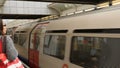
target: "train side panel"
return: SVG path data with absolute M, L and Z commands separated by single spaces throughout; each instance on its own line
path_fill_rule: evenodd
M 48 67 L 57 68 L 107 68 L 114 67 L 118 68 L 120 67 L 119 64 L 120 62 L 115 62 L 116 58 L 119 59 L 117 56 L 120 56 L 117 52 L 117 54 L 112 54 L 115 53 L 120 49 L 114 50 L 118 47 L 119 48 L 119 46 L 117 46 L 117 44 L 116 43 L 114 47 L 113 45 L 115 44 L 110 44 L 110 42 L 117 43 L 119 44 L 119 40 L 120 36 L 119 33 L 118 35 L 120 26 L 119 24 L 120 10 L 118 9 L 115 10 L 112 10 L 104 12 L 99 12 L 99 10 L 98 9 L 98 13 L 91 13 L 83 15 L 71 17 L 50 21 L 50 23 L 47 27 L 46 34 L 45 32 L 45 36 L 42 40 L 42 47 L 41 47 L 43 51 L 40 55 L 41 58 L 40 63 L 40 67 L 43 68 L 50 68 Z M 105 57 L 107 58 L 104 58 Z M 112 65 L 113 64 L 115 65 Z

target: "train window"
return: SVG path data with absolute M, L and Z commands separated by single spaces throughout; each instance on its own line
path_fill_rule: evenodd
M 25 43 L 27 38 L 26 34 L 19 34 L 19 45 L 23 46 L 27 45 Z
M 65 49 L 65 45 L 66 37 L 62 35 L 47 35 L 46 37 L 45 35 L 44 48 L 44 53 L 51 56 L 56 57 L 60 59 L 64 59 Z
M 100 41 L 101 39 L 100 38 L 96 38 L 84 37 L 73 37 L 72 42 L 72 47 L 70 60 L 71 62 L 84 67 L 87 68 L 98 68 L 98 66 L 99 62 L 98 62 L 100 54 Z
M 85 67 L 86 68 L 120 68 L 120 64 L 119 66 L 120 61 L 118 60 L 120 56 L 119 52 L 120 46 L 120 41 L 119 43 L 120 39 L 118 38 L 105 38 L 89 37 L 80 37 L 74 36 L 72 39 L 70 59 L 71 63 L 81 66 Z
M 33 33 L 35 34 L 31 35 L 32 39 L 31 40 L 32 44 L 30 44 L 30 48 L 32 49 L 39 50 L 40 38 L 40 37 L 39 33 Z
M 19 35 L 18 34 L 14 34 L 14 43 L 18 43 L 18 39 Z

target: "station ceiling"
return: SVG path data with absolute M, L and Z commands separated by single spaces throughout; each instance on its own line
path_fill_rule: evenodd
M 48 2 L 61 3 L 65 3 L 78 4 L 84 4 L 82 5 L 86 4 L 90 4 L 95 5 L 106 2 L 111 1 L 113 0 L 13 0 L 14 1 L 30 1 L 43 2 Z M 21 15 L 17 14 L 11 14 L 13 15 L 7 14 L 0 14 L 0 18 L 7 19 L 32 19 L 41 18 L 49 15 L 25 15 L 23 14 L 24 15 L 19 14 Z M 3 5 L 6 0 L 4 1 L 5 0 L 1 0 L 1 1 Z M 12 1 L 12 0 L 11 0 L 11 1 Z
M 45 2 L 49 2 L 62 3 L 70 3 L 75 4 L 73 3 L 78 4 L 92 4 L 96 5 L 104 2 L 112 1 L 114 0 L 18 0 L 21 1 L 34 1 Z

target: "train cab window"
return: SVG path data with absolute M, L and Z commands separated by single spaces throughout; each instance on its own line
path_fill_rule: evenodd
M 120 61 L 118 60 L 120 56 L 119 52 L 120 48 L 120 38 L 104 38 L 90 37 L 86 37 L 74 36 L 72 39 L 70 59 L 71 63 L 87 68 L 120 68 Z
M 45 35 L 44 46 L 44 53 L 51 56 L 61 59 L 64 59 L 65 49 L 65 45 L 66 37 L 62 35 L 47 35 L 46 37 Z

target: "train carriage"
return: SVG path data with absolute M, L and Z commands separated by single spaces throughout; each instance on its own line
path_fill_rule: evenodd
M 57 20 L 49 20 L 51 21 L 45 22 L 40 22 L 38 26 L 30 27 L 28 28 L 34 28 L 25 36 L 29 36 L 29 38 L 27 37 L 25 38 L 29 39 L 29 41 L 26 46 L 28 49 L 27 54 L 28 52 L 30 53 L 25 55 L 29 56 L 29 60 L 30 66 L 32 68 L 36 67 L 34 68 L 120 68 L 120 56 L 119 52 L 120 46 L 120 22 L 119 20 L 120 16 L 120 10 L 118 9 L 120 5 L 115 5 L 117 6 L 111 6 L 111 7 L 85 13 L 68 17 L 56 19 Z M 49 22 L 49 24 L 41 25 L 40 23 L 47 23 Z M 21 35 L 24 36 L 26 35 Z

